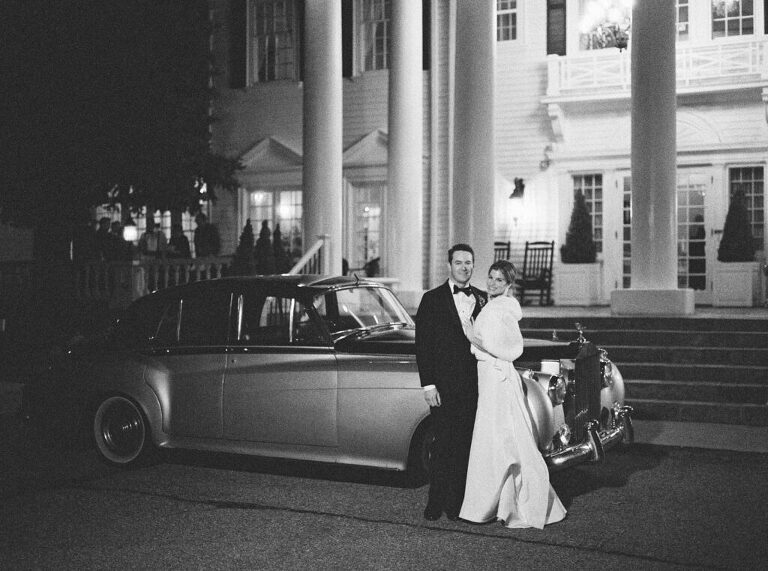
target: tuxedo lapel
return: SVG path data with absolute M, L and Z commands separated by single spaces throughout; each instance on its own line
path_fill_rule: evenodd
M 481 295 L 480 291 L 472 285 L 472 292 L 475 298 L 475 306 L 472 314 L 472 318 L 475 319 L 478 315 L 486 302 L 485 298 Z
M 451 321 L 457 328 L 463 332 L 463 329 L 456 305 L 454 301 L 452 292 L 450 286 L 450 284 L 447 280 L 442 288 L 442 296 Z

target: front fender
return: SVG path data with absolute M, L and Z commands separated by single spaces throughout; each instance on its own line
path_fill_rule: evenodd
M 532 422 L 532 427 L 537 444 L 540 450 L 545 450 L 550 447 L 555 433 L 555 412 L 550 399 L 546 391 L 537 381 L 530 378 L 526 375 L 521 375 L 523 386 L 530 415 Z

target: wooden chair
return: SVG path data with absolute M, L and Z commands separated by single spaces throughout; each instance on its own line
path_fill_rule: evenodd
M 538 241 L 530 242 L 526 241 L 522 271 L 516 281 L 521 305 L 525 304 L 527 298 L 538 293 L 539 305 L 552 305 L 551 294 L 554 242 Z
M 511 242 L 495 241 L 494 244 L 494 262 L 501 260 L 508 260 L 510 256 L 511 246 Z

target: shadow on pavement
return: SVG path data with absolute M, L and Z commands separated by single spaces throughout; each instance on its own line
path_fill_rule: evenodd
M 665 448 L 635 443 L 630 446 L 622 446 L 614 449 L 607 453 L 604 462 L 598 465 L 592 464 L 586 464 L 551 475 L 550 481 L 567 510 L 575 498 L 602 488 L 618 488 L 626 486 L 630 477 L 636 473 L 653 469 L 659 466 L 669 454 Z

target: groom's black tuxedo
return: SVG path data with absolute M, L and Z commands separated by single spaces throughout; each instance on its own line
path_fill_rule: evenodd
M 462 502 L 477 401 L 477 362 L 470 350 L 470 344 L 464 333 L 448 280 L 440 286 L 425 293 L 418 308 L 416 319 L 416 354 L 420 378 L 422 386 L 434 385 L 438 390 L 442 406 L 430 408 L 435 432 L 435 442 L 433 447 L 429 499 L 430 509 L 447 512 L 449 516 L 457 515 Z M 474 318 L 487 300 L 487 293 L 471 286 L 475 301 Z

